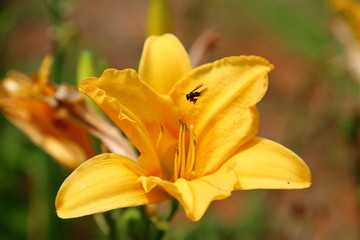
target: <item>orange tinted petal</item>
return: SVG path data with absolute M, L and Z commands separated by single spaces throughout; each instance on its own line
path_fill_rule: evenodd
M 51 107 L 48 103 L 37 99 L 27 98 L 8 98 L 4 99 L 0 99 L 0 108 L 8 119 L 21 130 L 36 144 L 43 149 L 62 165 L 67 168 L 72 170 L 79 166 L 83 162 L 94 155 L 93 148 L 86 130 L 72 121 L 66 118 L 60 118 L 56 115 L 57 111 Z
M 175 145 L 176 138 L 171 135 L 177 134 L 178 123 L 177 112 L 169 97 L 160 95 L 155 92 L 145 83 L 139 80 L 135 71 L 130 69 L 120 71 L 113 69 L 107 69 L 100 78 L 90 78 L 81 82 L 80 86 L 80 90 L 94 100 L 114 122 L 126 135 L 134 145 L 138 148 L 141 153 L 139 160 L 142 166 L 148 170 L 151 174 L 155 175 L 159 174 L 161 167 L 166 169 L 168 167 L 161 165 L 163 157 L 158 151 L 157 146 L 160 138 L 167 139 L 167 145 L 162 146 L 165 156 L 167 153 L 167 149 Z

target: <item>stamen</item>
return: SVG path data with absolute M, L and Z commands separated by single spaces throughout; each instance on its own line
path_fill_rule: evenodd
M 181 177 L 185 176 L 186 168 L 186 133 L 186 124 L 184 123 L 182 123 L 180 132 L 181 140 L 179 143 L 180 156 L 181 164 L 180 175 Z
M 179 152 L 177 148 L 175 150 L 174 166 L 174 180 L 175 182 L 178 178 L 179 172 Z
M 191 130 L 190 133 L 190 140 L 188 152 L 186 167 L 186 176 L 184 176 L 188 179 L 190 179 L 192 178 L 192 174 L 193 168 L 195 164 L 195 147 L 196 143 L 194 138 L 194 134 Z
M 159 151 L 160 143 L 161 141 L 164 133 L 164 129 L 162 125 L 160 125 L 160 133 L 157 139 L 156 145 L 155 148 L 156 146 L 156 151 L 159 152 L 158 149 Z
M 194 133 L 189 129 L 188 129 L 186 124 L 179 120 L 179 127 L 178 146 L 175 150 L 174 165 L 174 178 L 175 182 L 178 178 L 184 178 L 190 180 L 194 174 L 193 175 L 193 170 L 195 163 L 195 145 L 196 143 L 194 137 Z M 187 139 L 187 134 L 191 135 L 190 136 L 188 150 L 186 145 Z

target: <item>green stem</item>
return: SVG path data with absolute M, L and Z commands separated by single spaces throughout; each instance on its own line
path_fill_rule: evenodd
M 164 219 L 163 222 L 167 223 L 168 224 L 172 219 L 179 208 L 179 204 L 177 200 L 176 199 L 172 199 L 171 202 L 171 206 L 170 210 L 168 214 Z M 151 234 L 151 239 L 156 240 L 162 240 L 165 234 L 168 229 L 160 228 L 157 227 L 156 224 L 153 224 L 154 231 L 152 235 Z
M 54 57 L 54 62 L 52 66 L 51 74 L 51 78 L 54 82 L 59 83 L 61 82 L 65 55 L 64 51 L 61 46 L 62 46 L 61 39 L 59 35 L 59 30 L 61 26 L 64 22 L 63 12 L 62 5 L 61 7 L 62 2 L 58 0 L 44 0 L 44 4 L 47 9 L 52 26 L 52 46 L 53 50 L 52 50 Z
M 170 222 L 179 208 L 179 204 L 177 200 L 175 199 L 171 199 L 171 208 L 168 215 L 165 219 L 167 222 Z
M 119 238 L 117 232 L 116 222 L 112 215 L 111 216 L 111 212 L 107 212 L 103 214 L 105 215 L 104 216 L 108 226 L 109 231 L 108 234 L 108 239 L 111 240 L 119 240 Z
M 107 221 L 106 221 L 104 213 L 96 213 L 98 214 L 94 214 L 93 217 L 97 225 L 102 232 L 106 235 L 108 235 L 110 231 Z

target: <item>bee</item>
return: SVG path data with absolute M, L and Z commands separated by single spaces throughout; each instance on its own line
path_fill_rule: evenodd
M 194 105 L 197 102 L 198 98 L 204 90 L 202 91 L 195 91 L 197 90 L 203 86 L 203 84 L 200 84 L 200 85 L 191 91 L 190 93 L 186 94 L 186 100 L 192 102 Z

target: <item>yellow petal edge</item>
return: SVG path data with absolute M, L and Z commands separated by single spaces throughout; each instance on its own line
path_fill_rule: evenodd
M 290 150 L 283 146 L 277 143 L 267 139 L 256 137 L 248 143 L 241 147 L 238 151 L 226 164 L 232 166 L 236 171 L 238 178 L 238 183 L 234 190 L 263 189 L 297 189 L 306 188 L 311 185 L 311 173 L 308 167 L 300 157 Z
M 57 213 L 60 218 L 72 218 L 106 211 L 124 207 L 130 207 L 158 203 L 169 198 L 157 190 L 146 193 L 143 188 L 141 183 L 136 180 L 141 176 L 145 174 L 138 164 L 128 158 L 115 154 L 106 153 L 97 156 L 87 161 L 78 167 L 64 182 L 60 188 L 55 202 Z

